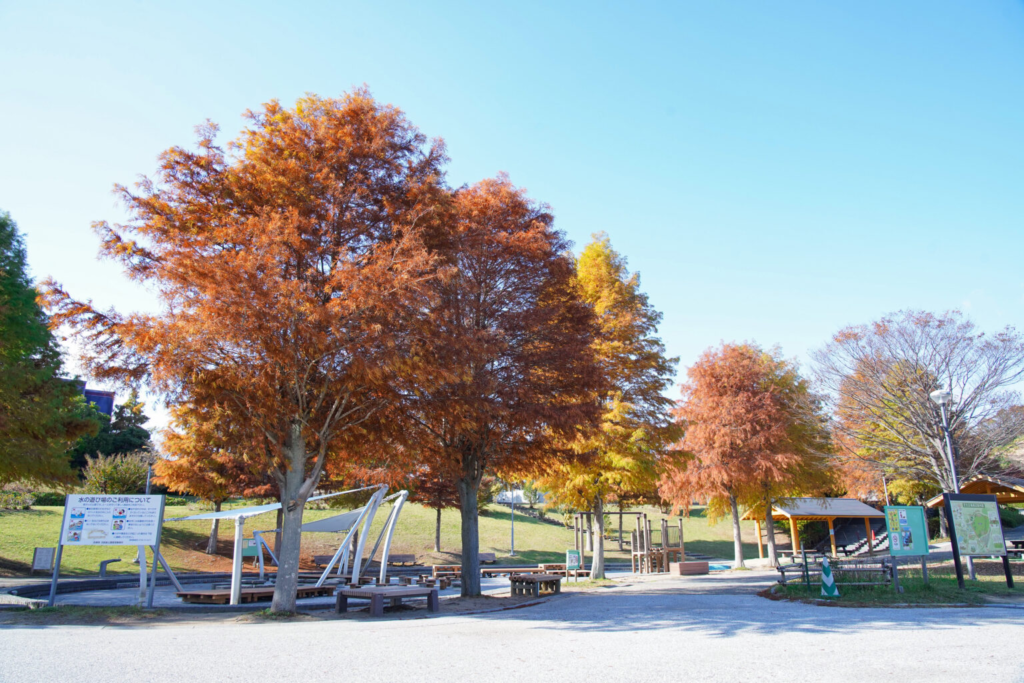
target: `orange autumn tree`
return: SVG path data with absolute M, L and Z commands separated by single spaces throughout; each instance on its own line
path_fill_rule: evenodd
M 153 483 L 174 492 L 193 495 L 212 504 L 215 511 L 221 511 L 223 503 L 233 496 L 269 495 L 274 491 L 267 474 L 262 468 L 262 459 L 249 456 L 244 450 L 245 446 L 224 422 L 224 416 L 189 405 L 177 405 L 172 412 L 172 429 L 165 430 L 162 449 L 172 457 L 158 459 L 154 465 Z M 220 519 L 213 519 L 206 554 L 216 554 Z
M 116 189 L 132 217 L 123 225 L 95 224 L 105 255 L 121 263 L 129 276 L 158 292 L 163 309 L 151 315 L 102 312 L 69 296 L 57 283 L 49 282 L 45 293 L 57 323 L 75 328 L 86 351 L 83 360 L 94 376 L 129 383 L 147 383 L 173 405 L 188 402 L 225 415 L 277 486 L 283 507 L 281 548 L 272 611 L 295 610 L 303 506 L 318 484 L 329 459 L 359 452 L 351 443 L 362 438 L 375 413 L 395 397 L 396 376 L 413 377 L 419 372 L 409 324 L 432 304 L 426 284 L 433 275 L 433 260 L 420 238 L 443 187 L 444 150 L 440 141 L 431 145 L 397 108 L 375 102 L 365 89 L 333 100 L 309 94 L 289 110 L 274 101 L 247 115 L 248 125 L 226 151 L 215 144 L 215 125 L 200 126 L 197 151 L 174 147 L 161 155 L 158 178 L 142 180 L 135 191 L 120 186 Z
M 668 466 L 662 479 L 661 494 L 677 507 L 688 508 L 694 498 L 710 499 L 712 514 L 727 509 L 732 518 L 736 567 L 743 567 L 739 504 L 765 511 L 768 526 L 769 562 L 775 563 L 774 534 L 770 511 L 772 503 L 790 496 L 821 489 L 831 483 L 823 455 L 828 449 L 827 425 L 818 402 L 793 364 L 783 359 L 777 351 L 767 352 L 752 344 L 725 344 L 705 352 L 691 368 L 675 415 L 686 432 L 680 447 L 689 456 Z
M 477 494 L 486 473 L 517 478 L 549 459 L 565 455 L 558 446 L 581 426 L 595 421 L 599 407 L 594 397 L 602 378 L 589 348 L 595 331 L 592 311 L 578 296 L 569 244 L 553 226 L 550 213 L 502 176 L 456 192 L 451 216 L 431 242 L 450 273 L 434 282 L 437 300 L 429 312 L 437 333 L 431 348 L 435 366 L 449 369 L 437 386 L 420 388 L 407 396 L 405 421 L 419 460 L 437 472 L 452 472 L 461 503 L 462 596 L 480 595 L 478 516 Z

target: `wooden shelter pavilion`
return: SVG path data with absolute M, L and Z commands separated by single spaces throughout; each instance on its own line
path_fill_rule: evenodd
M 790 522 L 792 544 L 794 554 L 800 551 L 799 529 L 794 522 L 805 521 L 827 521 L 833 557 L 837 554 L 834 524 L 835 519 L 863 518 L 869 546 L 871 539 L 871 519 L 884 518 L 884 513 L 855 499 L 841 498 L 791 498 L 772 506 L 772 520 L 786 520 Z M 764 557 L 761 541 L 761 527 L 762 515 L 749 510 L 743 515 L 742 519 L 755 521 L 758 538 L 759 557 Z
M 975 475 L 967 480 L 961 485 L 960 492 L 966 494 L 995 495 L 999 504 L 1018 503 L 1024 503 L 1024 479 L 1003 475 Z M 930 508 L 936 508 L 943 505 L 943 498 L 941 493 L 926 502 L 925 505 Z

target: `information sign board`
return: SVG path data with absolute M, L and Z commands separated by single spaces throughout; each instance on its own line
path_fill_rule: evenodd
M 52 571 L 54 566 L 54 561 L 56 549 L 51 547 L 38 547 L 34 549 L 32 565 L 32 571 Z
M 109 545 L 156 546 L 159 541 L 163 512 L 164 497 L 160 495 L 90 495 L 74 494 L 67 497 L 60 544 L 71 546 Z
M 581 555 L 579 550 L 566 550 L 566 569 L 569 571 L 581 569 Z
M 963 494 L 946 494 L 947 504 L 951 513 L 955 540 L 961 556 L 1005 556 L 1006 552 L 996 500 L 994 496 L 986 496 Z
M 889 553 L 893 556 L 920 556 L 929 554 L 928 542 L 927 525 L 924 508 L 920 506 L 885 506 L 886 524 L 889 537 Z

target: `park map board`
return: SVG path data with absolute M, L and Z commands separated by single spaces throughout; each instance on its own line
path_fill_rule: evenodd
M 997 502 L 994 496 L 968 496 L 948 493 L 948 502 L 960 555 L 965 556 L 980 556 L 1005 555 L 1005 543 L 1003 538 Z M 978 498 L 988 498 L 988 500 L 978 500 Z

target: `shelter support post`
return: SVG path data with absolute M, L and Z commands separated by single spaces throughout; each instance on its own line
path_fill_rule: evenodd
M 242 565 L 242 546 L 244 526 L 244 517 L 236 517 L 235 522 L 235 532 L 233 562 L 232 570 L 230 600 L 231 605 L 240 605 L 241 595 Z
M 183 592 L 184 590 L 173 571 L 170 568 L 168 564 L 159 551 L 159 547 L 154 545 L 153 549 L 157 560 L 168 575 L 169 578 L 178 592 Z
M 760 560 L 764 558 L 764 549 L 762 543 L 762 534 L 761 525 L 759 520 L 755 520 L 756 533 L 757 537 L 757 547 Z
M 392 514 L 386 527 L 387 531 L 381 558 L 381 569 L 379 577 L 380 583 L 387 583 L 387 574 L 388 558 L 395 528 L 402 508 L 408 496 L 408 491 L 402 491 L 394 505 Z
M 834 518 L 830 517 L 829 516 L 828 520 L 828 525 L 830 541 L 831 545 L 831 553 L 833 557 L 837 557 L 837 550 L 834 527 Z
M 795 519 L 790 519 L 791 538 L 793 557 L 795 562 L 796 555 L 801 546 L 799 532 L 798 523 Z
M 869 556 L 873 556 L 873 542 L 870 522 L 869 518 L 865 517 L 864 520 L 866 535 L 866 545 Z

